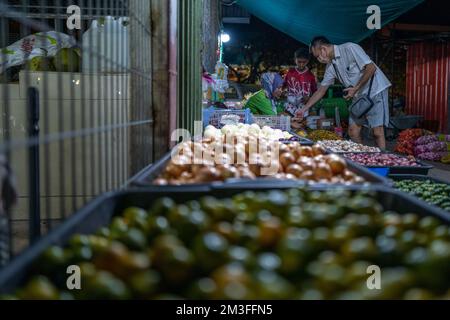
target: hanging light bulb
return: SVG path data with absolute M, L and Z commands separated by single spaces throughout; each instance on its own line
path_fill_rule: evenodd
M 222 32 L 220 36 L 221 41 L 224 43 L 226 43 L 230 41 L 231 39 L 230 35 L 224 32 Z

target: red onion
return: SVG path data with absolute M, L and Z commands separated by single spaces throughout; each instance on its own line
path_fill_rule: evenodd
M 419 166 L 414 157 L 402 157 L 394 154 L 384 153 L 373 153 L 369 154 L 359 153 L 349 153 L 344 155 L 345 157 L 353 161 L 366 166 L 389 166 L 387 167 L 396 166 Z

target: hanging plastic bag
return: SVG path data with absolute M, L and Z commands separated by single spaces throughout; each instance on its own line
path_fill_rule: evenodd
M 60 32 L 52 31 L 47 32 L 42 32 L 30 35 L 14 43 L 7 47 L 2 49 L 0 56 L 0 73 L 11 67 L 25 64 L 28 61 L 37 57 L 54 57 L 61 48 L 71 48 L 77 45 L 75 38 Z

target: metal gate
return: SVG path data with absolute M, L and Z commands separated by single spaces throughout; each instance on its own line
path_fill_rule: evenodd
M 406 83 L 407 83 L 406 94 L 406 108 L 409 113 L 423 116 L 425 120 L 425 126 L 431 130 L 448 133 L 450 129 L 450 119 L 449 100 L 450 91 L 449 87 L 450 83 L 450 42 L 422 42 L 413 44 L 408 47 L 407 56 Z
M 0 150 L 16 177 L 18 195 L 16 207 L 9 211 L 12 198 L 2 200 L 0 216 L 0 265 L 6 263 L 11 257 L 57 225 L 72 213 L 98 194 L 126 186 L 131 176 L 153 161 L 153 125 L 151 101 L 151 45 L 150 0 L 84 0 L 76 1 L 54 0 L 0 0 L 0 105 L 1 125 Z M 7 194 L 8 173 L 2 178 L 2 196 Z

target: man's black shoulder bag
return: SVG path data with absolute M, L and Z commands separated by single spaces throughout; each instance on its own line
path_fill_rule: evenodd
M 350 113 L 353 118 L 360 119 L 362 118 L 373 108 L 374 104 L 373 100 L 370 97 L 370 95 L 372 87 L 375 74 L 372 76 L 370 81 L 368 93 L 364 95 L 360 95 L 358 98 L 353 101 L 349 108 Z M 345 86 L 345 84 L 340 76 L 340 75 L 334 63 L 332 63 L 333 66 L 337 76 L 340 82 Z

